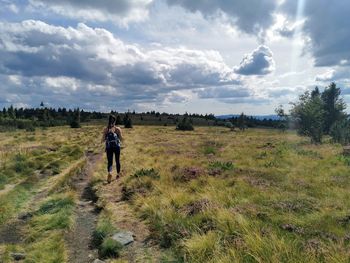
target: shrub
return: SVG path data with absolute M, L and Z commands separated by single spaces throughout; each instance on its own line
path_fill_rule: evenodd
M 184 117 L 177 125 L 176 130 L 189 131 L 193 131 L 194 129 L 193 125 L 192 124 L 191 120 L 190 120 L 186 117 Z
M 216 152 L 216 149 L 212 146 L 205 146 L 203 152 L 204 150 L 204 154 L 208 155 L 210 154 L 214 154 L 215 156 Z
M 127 128 L 133 128 L 133 126 L 132 121 L 130 117 L 127 117 L 124 121 L 124 127 Z
M 70 123 L 70 127 L 73 128 L 79 128 L 81 127 L 80 122 L 80 109 L 78 108 L 74 111 L 74 115 L 72 121 Z
M 345 119 L 338 121 L 333 124 L 330 130 L 330 134 L 334 142 L 339 143 L 344 145 L 350 143 L 350 124 L 349 120 Z
M 230 128 L 230 129 L 234 128 L 234 126 L 231 122 L 227 121 L 226 123 L 225 121 L 225 127 Z
M 133 176 L 134 177 L 138 178 L 143 177 L 148 177 L 156 179 L 159 179 L 160 177 L 159 172 L 153 168 L 149 169 L 142 169 L 135 172 Z
M 27 125 L 26 130 L 28 132 L 34 132 L 35 130 L 35 128 L 33 124 L 31 123 Z
M 209 164 L 209 168 L 215 169 L 219 169 L 224 171 L 233 170 L 234 168 L 234 164 L 231 162 L 224 162 L 217 161 L 213 162 Z
M 99 254 L 102 258 L 117 257 L 120 255 L 120 252 L 122 248 L 122 245 L 118 242 L 112 239 L 112 238 L 108 238 L 104 240 L 99 249 Z

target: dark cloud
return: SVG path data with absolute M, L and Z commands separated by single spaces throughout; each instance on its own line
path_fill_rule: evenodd
M 305 22 L 303 26 L 303 32 L 311 38 L 308 44 L 309 51 L 313 54 L 316 66 L 350 65 L 350 54 L 349 50 L 350 44 L 349 16 L 350 10 L 350 1 L 344 0 L 331 1 L 325 0 L 308 0 L 304 1 L 286 0 L 282 7 L 282 10 L 289 15 L 289 19 L 295 19 L 298 8 L 298 4 L 304 2 L 304 8 L 300 7 L 300 11 L 305 18 Z
M 229 18 L 241 31 L 254 34 L 259 33 L 272 25 L 273 21 L 273 13 L 278 3 L 274 0 L 219 0 L 215 1 L 201 0 L 192 1 L 184 0 L 166 0 L 171 5 L 178 5 L 183 7 L 192 12 L 198 11 L 207 16 L 215 16 L 219 12 L 226 14 Z
M 34 9 L 38 10 L 42 9 L 51 11 L 60 15 L 79 19 L 85 21 L 105 21 L 110 20 L 122 23 L 127 23 L 131 21 L 139 21 L 144 20 L 147 16 L 149 7 L 153 0 L 132 0 L 134 1 L 126 0 L 83 0 L 85 1 L 77 0 L 29 0 L 30 4 Z
M 152 49 L 143 49 L 136 45 L 126 44 L 108 31 L 103 29 L 89 27 L 84 24 L 79 24 L 76 28 L 52 26 L 40 21 L 31 20 L 20 23 L 0 23 L 0 73 L 3 77 L 8 75 L 7 84 L 0 84 L 0 88 L 7 97 L 7 101 L 15 103 L 20 101 L 28 104 L 32 101 L 48 100 L 53 105 L 79 103 L 81 107 L 94 107 L 101 110 L 101 106 L 106 107 L 112 107 L 117 100 L 120 105 L 130 106 L 136 103 L 175 102 L 187 100 L 189 96 L 175 90 L 188 90 L 214 86 L 235 85 L 239 83 L 239 79 L 226 64 L 219 53 L 215 51 L 202 51 L 180 48 L 152 47 Z
M 269 48 L 267 46 L 261 45 L 251 53 L 246 55 L 243 59 L 240 64 L 240 66 L 235 68 L 235 72 L 242 75 L 265 75 L 270 73 L 274 71 L 275 67 L 275 63 L 273 59 L 273 54 Z

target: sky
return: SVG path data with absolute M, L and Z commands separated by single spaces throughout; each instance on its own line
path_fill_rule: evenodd
M 288 111 L 291 102 L 296 101 L 299 95 L 318 86 L 322 89 L 334 81 L 342 90 L 345 102 L 350 103 L 350 23 L 348 17 L 350 10 L 350 1 L 346 0 L 124 0 L 0 0 L 0 107 L 38 107 L 42 100 L 47 107 L 64 107 L 107 112 L 134 110 L 140 112 L 153 110 L 172 113 L 188 113 L 238 114 L 242 112 L 251 115 L 273 114 L 275 108 L 282 104 Z

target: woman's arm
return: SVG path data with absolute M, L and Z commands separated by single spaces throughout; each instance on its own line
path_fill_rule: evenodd
M 116 131 L 121 141 L 123 141 L 123 137 L 121 128 L 120 127 L 116 127 Z
M 103 133 L 101 140 L 101 143 L 104 143 L 106 140 L 106 134 L 107 128 L 104 128 Z

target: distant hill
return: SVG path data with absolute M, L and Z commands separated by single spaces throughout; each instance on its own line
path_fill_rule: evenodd
M 275 120 L 279 120 L 280 118 L 276 115 L 245 115 L 248 117 L 252 117 L 259 120 L 263 120 L 265 119 L 270 120 L 268 119 Z M 228 119 L 234 117 L 238 117 L 241 115 L 230 114 L 228 115 L 222 115 L 214 116 L 218 119 Z

